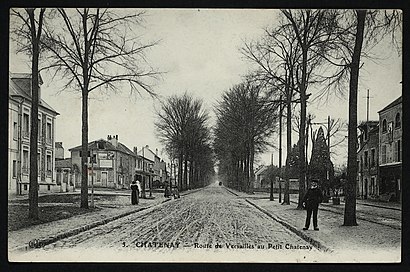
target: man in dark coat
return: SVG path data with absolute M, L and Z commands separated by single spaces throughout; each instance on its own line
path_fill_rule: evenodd
M 318 181 L 316 180 L 312 180 L 311 183 L 311 188 L 309 188 L 304 197 L 303 202 L 303 206 L 306 207 L 307 211 L 307 216 L 305 224 L 305 226 L 302 230 L 306 230 L 309 228 L 311 216 L 313 211 L 313 220 L 314 230 L 318 231 L 319 230 L 317 222 L 317 216 L 319 204 L 320 203 L 322 202 L 322 193 L 320 189 L 318 187 Z

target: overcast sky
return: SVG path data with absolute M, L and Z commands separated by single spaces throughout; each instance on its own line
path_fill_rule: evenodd
M 264 27 L 275 25 L 278 11 L 272 10 L 242 9 L 230 10 L 186 9 L 180 10 L 158 9 L 147 9 L 142 38 L 148 41 L 161 40 L 161 42 L 147 54 L 150 63 L 155 67 L 166 72 L 156 86 L 155 91 L 163 97 L 174 94 L 181 94 L 186 91 L 203 100 L 206 107 L 211 111 L 223 93 L 235 84 L 240 83 L 243 77 L 253 66 L 243 58 L 239 51 L 245 40 L 256 39 L 262 35 Z M 160 155 L 162 147 L 155 135 L 155 110 L 159 104 L 148 96 L 138 97 L 131 97 L 126 89 L 118 94 L 101 96 L 98 92 L 92 94 L 89 105 L 89 141 L 106 138 L 108 134 L 119 136 L 119 140 L 131 149 L 135 146 L 139 148 L 148 144 L 153 151 L 158 147 Z M 373 50 L 379 57 L 377 63 L 364 59 L 364 65 L 360 72 L 360 81 L 358 101 L 358 120 L 366 120 L 366 91 L 370 89 L 370 120 L 378 120 L 378 111 L 401 95 L 402 66 L 400 57 L 386 41 Z M 81 144 L 81 95 L 71 92 L 56 93 L 60 86 L 57 81 L 51 81 L 48 73 L 43 73 L 42 98 L 61 114 L 57 118 L 56 141 L 61 141 L 66 151 L 65 156 L 69 156 L 68 149 Z M 308 110 L 314 114 L 317 122 L 326 122 L 327 115 L 345 120 L 348 118 L 348 107 L 347 98 L 341 99 L 334 97 L 326 105 L 315 103 L 309 104 Z M 25 56 L 16 56 L 11 47 L 10 58 L 10 72 L 30 72 L 30 67 Z M 343 148 L 339 148 L 334 164 L 340 164 L 346 161 L 347 155 Z M 260 155 L 259 164 L 270 164 L 271 153 Z M 278 153 L 274 151 L 274 164 L 278 163 Z M 283 160 L 287 149 L 283 150 Z

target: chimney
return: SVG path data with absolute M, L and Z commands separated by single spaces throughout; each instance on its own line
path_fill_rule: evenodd
M 157 157 L 158 155 L 158 148 L 156 148 L 156 153 L 155 151 Z
M 136 147 L 133 148 L 134 150 L 135 155 L 137 155 L 138 148 Z
M 118 135 L 113 136 L 109 135 L 108 141 L 113 145 L 116 147 L 118 146 Z
M 108 135 L 107 138 L 108 141 L 111 140 L 111 135 Z

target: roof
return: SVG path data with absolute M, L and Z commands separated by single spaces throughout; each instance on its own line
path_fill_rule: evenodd
M 255 175 L 261 175 L 265 173 L 267 171 L 268 167 L 263 165 L 262 165 L 255 171 Z
M 62 142 L 55 142 L 55 148 L 63 148 Z
M 393 107 L 402 103 L 402 96 L 401 96 L 395 100 L 386 106 L 386 107 L 379 111 L 377 112 L 379 113 L 383 111 L 385 111 Z
M 27 100 L 31 101 L 31 74 L 23 73 L 9 73 L 9 95 L 12 97 L 22 97 Z M 47 109 L 53 112 L 57 115 L 60 114 L 55 110 L 48 104 L 42 99 L 40 98 L 39 102 L 39 106 L 43 108 Z M 40 76 L 40 84 L 42 84 L 42 81 Z
M 105 146 L 104 150 L 113 151 L 118 151 L 132 156 L 136 156 L 136 154 L 123 144 L 119 142 L 118 143 L 116 148 L 112 143 L 111 143 L 108 141 L 103 139 L 99 139 L 88 143 L 88 150 L 96 150 L 100 149 L 97 144 L 101 142 L 105 142 Z M 82 146 L 80 145 L 73 148 L 69 149 L 70 152 L 75 151 L 81 150 Z
M 56 160 L 55 163 L 55 167 L 58 168 L 70 168 L 72 167 L 72 163 L 71 158 L 67 158 L 67 159 L 60 160 Z
M 378 125 L 379 123 L 379 121 L 364 121 L 360 123 L 358 127 L 362 127 L 368 125 L 369 127 L 373 127 Z
M 144 147 L 138 150 L 137 154 L 142 157 L 142 155 L 144 155 L 143 157 L 147 159 L 150 159 L 151 161 L 155 161 L 155 157 L 156 158 L 160 159 L 160 157 L 147 146 Z

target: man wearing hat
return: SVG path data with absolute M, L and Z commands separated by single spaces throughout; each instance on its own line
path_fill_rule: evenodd
M 322 202 L 322 193 L 320 189 L 318 187 L 318 180 L 312 180 L 311 183 L 311 188 L 309 188 L 305 195 L 303 199 L 303 206 L 306 208 L 307 212 L 307 216 L 305 224 L 305 226 L 302 230 L 308 230 L 312 213 L 313 211 L 313 220 L 314 230 L 318 231 L 319 230 L 317 222 L 317 216 L 319 204 L 320 203 Z

